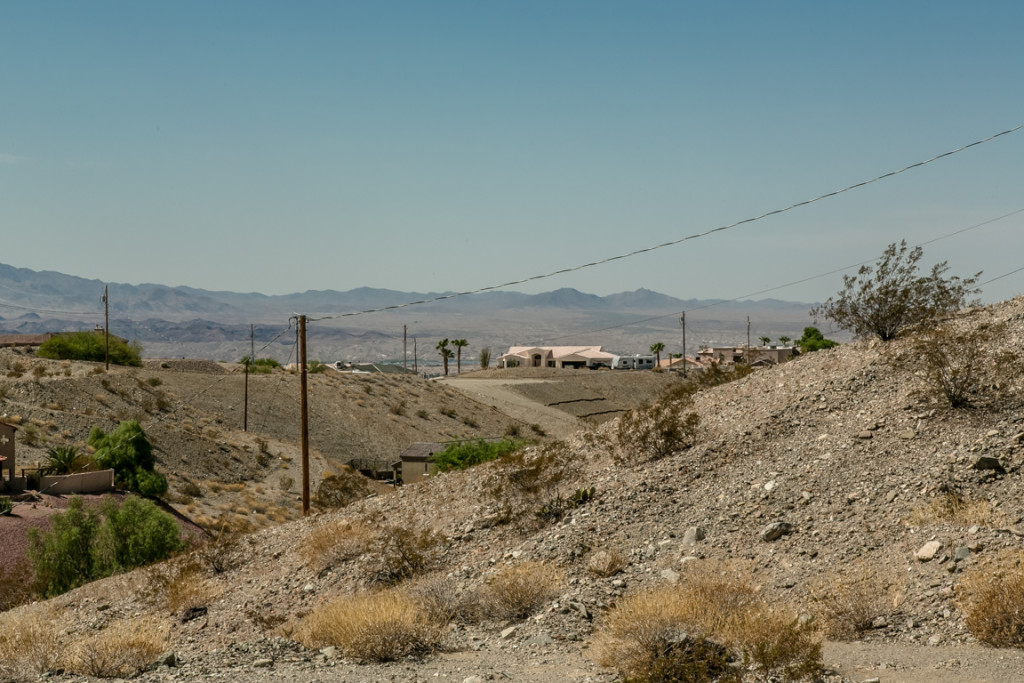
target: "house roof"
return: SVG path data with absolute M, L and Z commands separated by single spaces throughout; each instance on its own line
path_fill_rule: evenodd
M 445 450 L 447 444 L 432 442 L 418 442 L 412 444 L 405 449 L 400 456 L 400 459 L 404 461 L 411 460 L 425 460 L 437 453 Z
M 528 357 L 535 351 L 548 355 L 555 359 L 568 359 L 572 356 L 578 356 L 577 360 L 613 358 L 614 354 L 606 351 L 600 346 L 512 346 L 503 357 L 511 356 Z

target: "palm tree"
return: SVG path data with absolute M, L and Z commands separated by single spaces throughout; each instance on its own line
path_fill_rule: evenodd
M 87 455 L 80 453 L 75 446 L 60 446 L 47 449 L 47 462 L 44 468 L 45 473 L 59 475 L 71 474 L 87 469 L 92 459 Z
M 779 340 L 782 345 L 785 346 L 792 340 L 792 338 L 784 335 L 779 337 Z
M 660 353 L 664 350 L 665 346 L 662 342 L 656 342 L 650 346 L 650 352 L 656 354 L 657 359 L 657 363 L 656 367 L 660 367 Z
M 771 338 L 766 336 L 762 336 L 758 339 L 762 342 L 762 346 L 768 346 L 771 340 Z
M 461 352 L 462 348 L 468 345 L 467 339 L 454 339 L 450 342 L 456 347 L 457 369 L 457 374 L 461 374 Z
M 448 376 L 448 360 L 454 356 L 454 354 L 448 346 L 449 342 L 449 338 L 445 338 L 437 343 L 436 348 L 441 356 L 443 361 L 443 367 L 444 375 Z

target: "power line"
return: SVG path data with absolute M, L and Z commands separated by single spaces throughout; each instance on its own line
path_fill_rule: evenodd
M 710 308 L 786 288 L 855 268 L 871 263 L 875 259 L 870 259 L 821 273 L 768 288 L 726 299 L 717 300 L 704 305 L 688 309 L 682 312 L 693 312 Z M 575 336 L 600 332 L 627 327 L 664 318 L 673 317 L 679 313 L 674 312 L 610 326 L 551 338 L 546 341 L 557 341 Z M 922 246 L 955 236 L 1005 219 L 1024 212 L 1022 208 L 982 222 L 921 242 L 917 246 Z M 982 286 L 1011 275 L 1024 269 L 1023 267 L 978 284 Z
M 1020 130 L 1024 127 L 1024 123 L 1014 127 L 918 162 L 824 194 L 755 216 L 667 242 L 599 260 L 542 274 L 472 290 L 447 294 L 431 298 L 360 311 L 323 316 L 316 318 L 306 317 L 311 322 L 369 314 L 415 306 L 523 284 L 581 270 L 651 252 L 724 231 L 796 209 L 845 193 L 926 165 Z

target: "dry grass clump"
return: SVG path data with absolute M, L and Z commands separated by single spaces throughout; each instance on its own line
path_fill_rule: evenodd
M 368 496 L 374 492 L 369 479 L 349 467 L 343 467 L 338 474 L 326 473 L 316 491 L 314 497 L 314 502 L 321 507 L 334 509 L 343 507 Z
M 44 673 L 58 668 L 60 661 L 60 653 L 63 649 L 56 625 L 59 621 L 59 616 L 51 609 L 38 605 L 32 605 L 10 610 L 0 615 L 0 678 L 16 680 L 23 678 L 35 678 Z
M 831 638 L 843 640 L 852 639 L 871 629 L 875 619 L 890 614 L 903 600 L 903 591 L 896 578 L 888 575 L 872 573 L 866 564 L 861 563 L 842 574 L 830 574 L 818 580 L 811 588 L 811 599 L 825 635 Z
M 973 569 L 965 575 L 961 583 L 959 593 L 960 610 L 965 614 L 965 624 L 971 633 L 983 643 L 997 647 L 1024 647 L 1024 552 L 1001 553 L 991 564 Z
M 300 547 L 300 552 L 307 565 L 314 571 L 319 572 L 337 564 L 355 558 L 371 546 L 375 537 L 373 530 L 361 522 L 344 519 L 321 520 L 307 533 Z
M 535 527 L 556 521 L 583 500 L 577 501 L 572 494 L 573 487 L 578 485 L 582 454 L 574 453 L 565 441 L 555 441 L 542 446 L 519 449 L 496 460 L 485 481 L 484 488 L 498 506 L 503 521 L 516 523 L 526 527 Z M 584 497 L 588 500 L 594 495 L 591 491 Z
M 473 592 L 460 590 L 458 581 L 449 577 L 432 576 L 417 580 L 409 586 L 409 593 L 423 608 L 431 622 L 446 624 L 455 621 L 466 623 L 473 623 L 478 615 L 476 596 Z
M 932 499 L 927 503 L 917 507 L 910 513 L 908 521 L 912 526 L 921 527 L 939 523 L 948 523 L 964 526 L 977 525 L 990 527 L 1003 525 L 1005 516 L 995 511 L 989 500 L 970 500 L 955 492 L 946 492 Z
M 800 620 L 788 607 L 768 604 L 749 580 L 733 566 L 710 566 L 686 577 L 681 585 L 628 596 L 608 613 L 595 639 L 595 648 L 601 665 L 616 667 L 627 680 L 636 682 L 702 680 L 738 681 L 741 677 L 730 663 L 740 663 L 760 680 L 794 680 L 813 679 L 821 670 L 821 645 L 814 622 Z
M 75 642 L 68 654 L 66 665 L 68 670 L 73 673 L 103 678 L 130 678 L 145 670 L 169 646 L 168 627 L 152 619 L 132 619 L 115 623 L 95 635 Z
M 315 610 L 303 619 L 296 632 L 297 639 L 307 647 L 316 648 L 336 645 L 346 657 L 366 662 L 379 662 L 392 661 L 409 656 L 421 656 L 438 650 L 443 643 L 445 624 L 431 619 L 423 606 L 405 592 L 391 589 L 385 591 L 343 597 Z
M 197 552 L 192 554 L 153 566 L 147 570 L 143 576 L 144 585 L 141 591 L 154 602 L 163 604 L 169 612 L 174 614 L 209 605 L 222 592 L 205 575 L 202 559 Z
M 478 607 L 481 618 L 498 620 L 523 619 L 535 613 L 539 608 L 559 595 L 564 584 L 564 579 L 562 573 L 549 565 L 539 562 L 525 562 L 521 564 L 503 569 L 488 579 L 485 585 L 478 594 Z
M 624 570 L 628 565 L 628 560 L 615 550 L 598 550 L 591 554 L 586 561 L 586 568 L 588 573 L 595 577 L 601 578 L 605 578 L 613 576 Z
M 684 412 L 689 405 L 688 401 L 678 400 L 661 400 L 652 404 L 646 403 L 626 412 L 619 420 L 616 436 L 616 447 L 612 456 L 618 464 L 627 465 L 659 459 L 691 447 L 697 442 L 701 418 L 695 412 Z
M 441 533 L 428 528 L 414 528 L 395 525 L 382 527 L 378 531 L 371 547 L 366 548 L 368 563 L 368 577 L 371 583 L 392 584 L 427 573 L 440 565 L 442 559 L 450 547 L 447 537 Z

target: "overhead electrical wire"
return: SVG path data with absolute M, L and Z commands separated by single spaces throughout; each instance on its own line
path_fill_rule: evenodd
M 890 171 L 866 180 L 798 202 L 729 224 L 710 229 L 656 245 L 639 249 L 607 258 L 503 283 L 466 291 L 451 293 L 425 299 L 359 311 L 306 318 L 311 322 L 369 314 L 415 306 L 514 286 L 578 271 L 662 249 L 777 215 L 827 199 L 924 166 L 982 144 L 1024 129 L 1024 123 L 1014 127 L 893 171 Z
M 669 317 L 674 317 L 680 313 L 694 312 L 745 299 L 821 278 L 872 263 L 875 259 L 870 259 L 768 288 L 726 299 L 716 300 L 700 306 L 679 311 L 618 324 L 606 327 L 584 331 L 547 339 L 543 341 L 558 341 L 575 336 L 600 332 L 627 327 Z M 917 246 L 922 246 L 934 243 L 1005 219 L 1024 212 L 1022 208 L 976 224 L 920 242 Z M 1023 267 L 980 283 L 979 287 L 1024 270 Z

